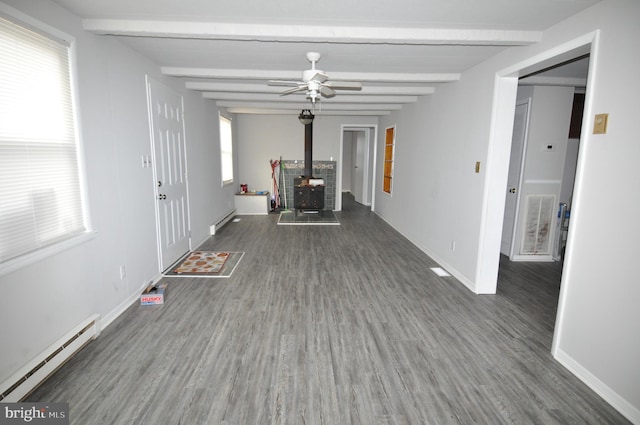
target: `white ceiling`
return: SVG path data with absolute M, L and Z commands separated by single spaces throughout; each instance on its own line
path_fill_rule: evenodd
M 203 96 L 216 100 L 218 105 L 236 113 L 291 113 L 311 106 L 304 94 L 278 95 L 283 87 L 268 86 L 270 79 L 300 80 L 302 71 L 310 68 L 305 52 L 314 51 L 323 54 L 317 66 L 335 80 L 362 81 L 362 91 L 339 91 L 337 96 L 323 100 L 315 110 L 324 114 L 375 115 L 386 114 L 437 90 L 439 85 L 458 80 L 463 71 L 510 46 L 528 45 L 538 42 L 544 29 L 594 4 L 600 0 L 406 0 L 384 1 L 360 0 L 327 0 L 312 2 L 288 0 L 180 0 L 53 0 L 81 17 L 86 31 L 117 38 L 159 64 L 164 74 L 181 78 L 189 89 L 201 91 Z M 584 77 L 584 67 L 573 65 L 570 74 L 562 78 Z

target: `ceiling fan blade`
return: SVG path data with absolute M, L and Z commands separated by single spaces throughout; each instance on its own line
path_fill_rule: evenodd
M 280 92 L 281 97 L 282 96 L 294 93 L 299 91 L 303 91 L 308 89 L 308 86 L 306 85 L 297 85 L 299 86 L 295 87 Z
M 323 83 L 329 79 L 329 77 L 328 75 L 323 73 L 324 72 L 316 72 L 311 78 L 311 80 L 321 83 Z
M 323 85 L 320 89 L 320 93 L 323 94 L 321 95 L 328 98 L 333 97 L 336 95 L 336 92 L 331 88 L 327 86 Z
M 270 86 L 294 86 L 292 85 L 298 86 L 305 83 L 300 81 L 280 80 L 271 80 L 266 83 Z
M 362 89 L 362 85 L 360 82 L 350 81 L 329 81 L 324 84 L 334 89 L 347 90 L 360 90 Z

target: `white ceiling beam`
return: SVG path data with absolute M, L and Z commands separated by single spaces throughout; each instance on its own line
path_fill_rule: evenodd
M 291 102 L 277 102 L 241 101 L 224 100 L 220 101 L 216 101 L 217 107 L 234 108 L 239 107 L 248 108 L 271 109 L 289 109 L 294 110 L 311 109 L 311 101 Z M 402 104 L 368 104 L 364 105 L 355 103 L 341 103 L 337 104 L 326 101 L 321 101 L 316 103 L 315 109 L 331 111 L 340 110 L 351 110 L 355 111 L 362 109 L 382 111 L 399 110 L 402 108 Z
M 283 89 L 282 87 L 270 86 L 266 84 L 254 84 L 215 82 L 186 81 L 185 84 L 186 89 L 201 91 L 224 92 L 251 93 L 280 93 Z M 357 93 L 361 95 L 407 95 L 412 96 L 429 95 L 435 93 L 435 88 L 431 86 L 364 86 Z
M 230 107 L 225 109 L 230 113 L 242 114 L 283 115 L 295 115 L 296 117 L 300 110 L 293 111 L 289 109 L 269 109 L 257 108 L 235 107 Z M 378 116 L 389 115 L 391 111 L 351 110 L 338 110 L 332 111 L 320 110 L 316 110 L 314 115 L 333 116 Z
M 204 39 L 259 41 L 316 42 L 333 43 L 372 44 L 453 45 L 480 45 L 503 46 L 528 45 L 541 41 L 542 31 L 535 31 L 488 29 L 401 28 L 393 27 L 335 26 L 307 25 L 250 24 L 244 23 L 147 20 L 98 19 L 83 19 L 83 29 L 99 34 L 150 37 Z
M 282 115 L 290 115 L 294 114 L 296 117 L 299 112 L 285 109 L 266 109 L 256 108 L 230 107 L 225 110 L 230 113 L 243 114 Z M 317 116 L 319 115 L 326 116 L 378 116 L 389 115 L 391 111 L 351 110 L 323 111 L 317 110 L 313 113 Z
M 248 79 L 271 80 L 300 80 L 301 76 L 301 71 L 273 70 L 239 69 L 223 69 L 203 68 L 175 67 L 163 66 L 160 71 L 165 75 L 177 77 L 198 78 L 227 79 Z M 437 83 L 458 81 L 460 78 L 460 73 L 378 73 L 356 72 L 331 72 L 331 80 L 336 81 L 384 82 L 417 83 Z
M 286 102 L 302 102 L 306 101 L 306 95 L 304 92 L 292 94 L 288 96 L 281 96 L 277 94 L 268 94 L 260 93 L 256 94 L 246 93 L 214 92 L 203 92 L 202 96 L 207 99 L 224 100 L 251 101 Z M 417 102 L 418 96 L 375 96 L 353 95 L 338 93 L 336 96 L 322 102 L 331 102 L 332 104 L 341 103 L 358 103 L 362 104 L 375 103 L 387 103 L 391 104 L 398 103 L 402 104 L 407 103 L 413 103 Z

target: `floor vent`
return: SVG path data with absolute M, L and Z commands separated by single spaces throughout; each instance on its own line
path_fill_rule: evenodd
M 100 315 L 94 315 L 68 333 L 67 335 L 59 340 L 37 358 L 24 367 L 1 385 L 0 402 L 18 402 L 22 400 L 38 387 L 41 383 L 88 343 L 96 337 L 98 333 L 98 326 L 97 321 Z
M 440 277 L 446 277 L 450 276 L 450 274 L 440 267 L 434 267 L 430 268 L 434 273 Z
M 215 235 L 217 231 L 218 231 L 234 217 L 236 213 L 236 209 L 234 209 L 218 222 L 210 227 L 210 233 L 211 235 Z

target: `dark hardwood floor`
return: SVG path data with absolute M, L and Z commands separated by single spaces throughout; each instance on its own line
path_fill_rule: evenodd
M 623 424 L 629 422 L 552 358 L 550 352 L 561 269 L 558 264 L 525 264 L 502 261 L 498 294 L 476 296 L 452 277 L 440 278 L 428 269 L 437 264 L 367 209 L 346 196 L 339 226 L 277 226 L 277 216 L 243 216 L 240 222 L 230 223 L 200 248 L 207 250 L 245 251 L 245 257 L 229 279 L 168 278 L 167 304 L 157 307 L 133 306 L 30 396 L 29 401 L 69 402 L 71 424 L 331 424 Z

